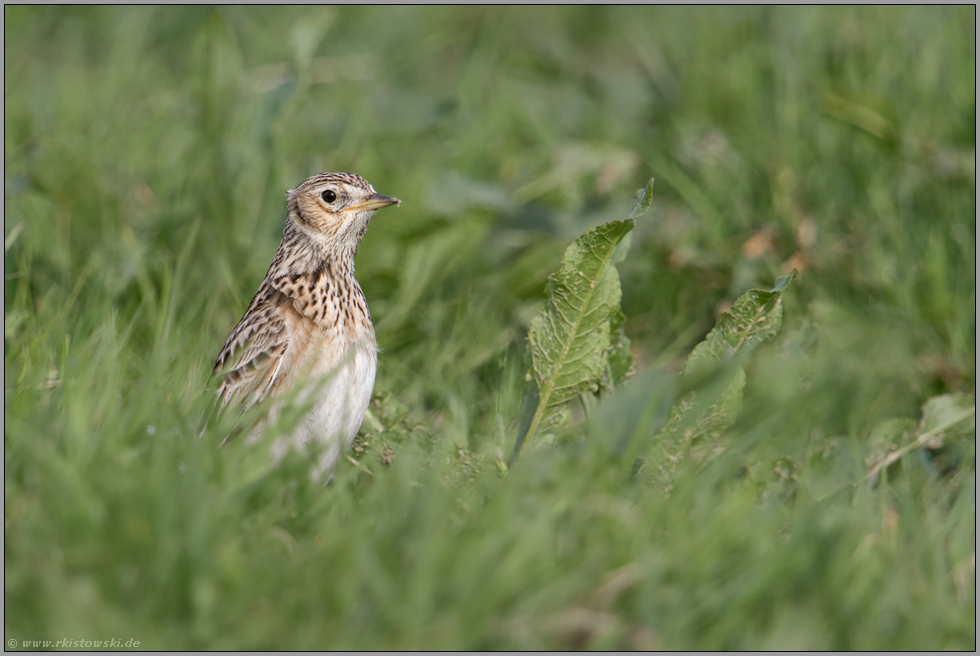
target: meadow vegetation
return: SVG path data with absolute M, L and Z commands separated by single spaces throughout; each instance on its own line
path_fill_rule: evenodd
M 137 638 L 148 649 L 975 649 L 976 7 L 831 8 L 99 8 L 6 6 L 4 19 L 4 586 L 5 640 Z M 263 448 L 219 447 L 228 418 L 200 427 L 214 396 L 207 389 L 212 361 L 259 284 L 281 238 L 286 191 L 312 173 L 352 170 L 404 202 L 375 216 L 355 262 L 382 346 L 375 399 L 354 448 L 326 487 L 313 483 L 301 456 L 269 469 Z M 629 218 L 635 194 L 652 177 L 648 210 L 636 219 L 617 270 L 622 321 L 610 305 L 608 333 L 633 362 L 545 416 L 517 459 L 510 457 L 537 392 L 528 335 L 567 247 L 588 229 Z M 737 338 L 749 302 L 774 322 L 752 339 Z

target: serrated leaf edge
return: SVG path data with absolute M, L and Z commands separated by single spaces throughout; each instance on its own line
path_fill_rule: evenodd
M 533 438 L 539 423 L 543 418 L 545 412 L 550 405 L 550 397 L 553 391 L 554 381 L 557 377 L 557 373 L 553 373 L 549 380 L 539 386 L 539 395 L 538 404 L 527 431 L 524 435 L 519 435 L 512 458 L 512 462 L 518 456 L 528 442 Z M 592 285 L 582 304 L 583 312 L 576 317 L 574 322 L 569 322 L 574 328 L 570 331 L 571 339 L 563 343 L 558 357 L 553 364 L 553 372 L 560 372 L 570 351 L 571 345 L 578 333 L 578 327 L 585 315 L 584 308 L 588 307 L 597 285 Z M 622 223 L 626 228 L 601 261 L 601 268 L 595 278 L 596 282 L 603 276 L 609 266 L 613 266 L 612 259 L 617 246 L 622 240 L 635 226 L 635 219 L 629 218 L 623 221 L 609 223 Z M 548 318 L 553 321 L 549 307 L 546 311 Z M 564 315 L 563 320 L 568 321 Z M 582 235 L 576 241 L 582 238 Z

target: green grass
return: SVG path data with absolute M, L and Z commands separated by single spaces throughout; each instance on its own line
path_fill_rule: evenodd
M 975 649 L 975 430 L 948 431 L 942 449 L 913 449 L 870 487 L 864 477 L 874 458 L 914 438 L 923 403 L 938 394 L 974 394 L 976 343 L 975 8 L 644 9 L 142 8 L 5 7 L 4 508 L 5 640 L 136 639 L 149 649 L 485 649 L 506 648 L 825 649 Z M 376 215 L 356 261 L 382 346 L 373 412 L 385 430 L 367 429 L 355 455 L 370 474 L 345 461 L 327 488 L 312 485 L 298 457 L 269 472 L 241 444 L 219 451 L 221 422 L 196 439 L 211 362 L 264 275 L 282 233 L 285 192 L 311 173 L 355 170 L 403 205 Z M 529 361 L 524 338 L 565 248 L 583 229 L 628 216 L 635 190 L 655 177 L 653 208 L 639 220 L 619 276 L 637 373 L 631 381 L 501 473 L 495 461 L 514 447 Z M 782 330 L 747 357 L 743 409 L 718 439 L 673 463 L 669 491 L 632 467 L 616 444 L 650 408 L 678 392 L 676 373 L 725 308 L 748 288 L 767 287 L 795 266 L 802 273 L 785 292 Z M 638 438 L 649 469 L 663 463 L 649 430 Z

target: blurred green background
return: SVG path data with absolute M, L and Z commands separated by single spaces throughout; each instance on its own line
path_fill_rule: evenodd
M 863 479 L 869 461 L 915 436 L 923 402 L 938 394 L 975 393 L 976 8 L 152 8 L 4 7 L 5 639 L 138 639 L 144 649 L 486 649 L 975 649 L 975 438 L 973 429 L 947 435 L 943 447 L 912 451 L 872 490 Z M 376 215 L 355 262 L 382 346 L 371 428 L 326 490 L 311 484 L 301 461 L 249 476 L 245 450 L 217 450 L 221 425 L 195 440 L 211 363 L 266 272 L 282 233 L 285 192 L 312 173 L 351 170 L 404 203 Z M 594 421 L 525 456 L 505 475 L 493 464 L 515 441 L 527 365 L 524 337 L 564 248 L 586 228 L 627 216 L 635 190 L 656 177 L 653 209 L 640 220 L 620 275 L 638 375 L 604 402 L 611 424 Z M 629 425 L 738 295 L 794 269 L 802 273 L 786 293 L 782 332 L 751 356 L 744 409 L 708 458 L 682 461 L 669 494 L 636 478 L 607 445 L 618 421 Z

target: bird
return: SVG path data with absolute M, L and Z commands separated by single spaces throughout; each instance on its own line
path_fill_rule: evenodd
M 256 424 L 245 441 L 250 444 L 261 441 L 264 427 L 275 423 L 286 401 L 313 404 L 290 434 L 279 437 L 270 448 L 273 464 L 281 461 L 292 447 L 304 453 L 312 445 L 320 451 L 310 474 L 315 481 L 331 475 L 341 455 L 349 448 L 367 411 L 376 377 L 378 351 L 373 324 L 364 293 L 355 277 L 354 257 L 376 210 L 401 203 L 399 199 L 380 194 L 360 175 L 344 172 L 327 172 L 311 176 L 287 193 L 287 208 L 283 238 L 262 283 L 237 326 L 231 332 L 213 365 L 212 380 L 220 381 L 216 393 L 219 408 L 241 413 L 268 398 L 287 397 L 271 403 L 268 414 Z

